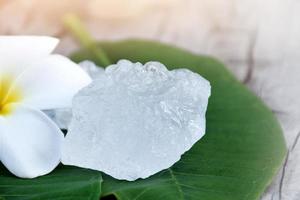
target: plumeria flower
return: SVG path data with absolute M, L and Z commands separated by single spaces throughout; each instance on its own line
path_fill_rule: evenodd
M 28 178 L 32 178 L 46 174 L 52 171 L 60 162 L 62 142 L 64 138 L 63 134 L 59 128 L 41 110 L 70 107 L 74 94 L 91 82 L 90 78 L 79 66 L 63 56 L 50 54 L 58 43 L 58 39 L 49 37 L 35 36 L 0 36 L 0 159 L 9 171 L 19 177 Z

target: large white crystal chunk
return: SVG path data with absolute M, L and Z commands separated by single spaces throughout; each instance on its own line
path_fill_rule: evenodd
M 140 63 L 132 63 L 126 60 L 121 60 L 116 65 L 112 65 L 106 68 L 105 72 L 75 96 L 73 102 L 73 118 L 64 145 L 62 160 L 64 164 L 99 170 L 118 179 L 133 180 L 140 178 L 145 178 L 171 166 L 180 159 L 181 155 L 192 147 L 205 133 L 205 115 L 210 94 L 210 86 L 209 82 L 197 74 L 185 69 L 180 69 L 168 71 L 163 64 L 156 62 L 149 62 L 144 65 Z

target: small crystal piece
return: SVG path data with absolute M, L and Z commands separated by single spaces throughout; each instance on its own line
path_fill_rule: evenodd
M 72 109 L 70 108 L 62 108 L 58 109 L 46 110 L 44 112 L 57 124 L 59 128 L 64 129 L 68 129 L 72 116 Z M 87 60 L 85 60 L 79 63 L 79 64 L 84 71 L 88 73 L 93 80 L 97 79 L 99 77 L 104 74 L 104 68 L 101 67 L 96 65 L 94 62 Z

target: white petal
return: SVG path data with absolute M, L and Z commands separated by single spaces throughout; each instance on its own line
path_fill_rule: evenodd
M 19 88 L 21 92 L 24 97 L 23 103 L 35 107 L 33 108 L 43 109 L 62 108 L 71 106 L 73 96 L 82 88 L 90 83 L 91 79 L 86 72 L 81 69 L 80 66 L 74 63 L 67 58 L 57 55 L 52 55 L 34 64 L 34 67 L 27 70 L 19 77 L 15 84 L 15 87 Z
M 63 134 L 57 126 L 44 114 L 40 111 L 30 108 L 20 104 L 10 104 L 13 108 L 12 113 L 7 116 L 1 118 L 0 124 L 1 150 L 0 155 L 1 161 L 7 168 L 12 173 L 19 177 L 28 178 L 32 178 L 46 174 L 52 171 L 60 162 L 61 150 L 61 145 L 64 137 Z
M 2 74 L 4 73 L 12 76 L 16 76 L 29 66 L 28 64 L 34 60 L 44 57 L 50 54 L 58 44 L 59 40 L 55 38 L 43 36 L 0 36 L 0 69 Z

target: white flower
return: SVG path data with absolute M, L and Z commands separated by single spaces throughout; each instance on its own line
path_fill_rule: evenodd
M 77 65 L 63 56 L 50 54 L 58 43 L 58 39 L 49 37 L 25 36 L 0 36 L 0 160 L 7 168 L 11 172 L 19 177 L 28 178 L 32 178 L 46 174 L 53 170 L 57 166 L 60 161 L 61 153 L 61 147 L 64 136 L 58 127 L 40 110 L 58 108 L 70 107 L 74 95 L 77 91 L 91 82 L 90 77 Z

